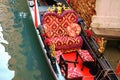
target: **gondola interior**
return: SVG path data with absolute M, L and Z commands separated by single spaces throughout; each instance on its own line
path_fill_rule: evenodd
M 102 55 L 98 55 L 100 54 L 98 45 L 96 43 L 93 38 L 90 38 L 87 34 L 85 29 L 85 25 L 83 21 L 74 10 L 71 9 L 66 2 L 66 0 L 48 0 L 46 1 L 42 0 L 37 1 L 39 2 L 34 2 L 37 0 L 30 0 L 30 9 L 37 34 L 43 50 L 47 60 L 50 66 L 52 66 L 52 72 L 55 77 L 55 79 L 60 80 L 118 80 L 112 69 L 110 65 L 107 61 L 105 57 Z M 67 4 L 65 4 L 65 5 L 57 1 L 60 1 Z M 64 78 L 64 79 L 60 77 L 61 75 L 61 73 Z M 37 8 L 38 7 L 38 13 L 37 15 Z M 38 6 L 35 6 L 37 5 L 38 3 Z M 38 14 L 39 14 L 39 16 L 37 16 Z M 56 74 L 57 76 L 57 77 L 55 76 Z M 38 18 L 40 19 L 35 19 Z M 38 25 L 39 22 L 39 27 Z M 36 24 L 37 22 L 37 26 Z
M 49 50 L 50 58 L 51 56 L 53 60 L 54 58 L 53 64 L 54 66 L 54 62 L 58 61 L 57 62 L 59 65 L 62 73 L 65 77 L 67 79 L 80 80 L 84 79 L 83 80 L 89 79 L 90 80 L 94 80 L 94 75 L 92 75 L 91 71 L 94 66 L 95 68 L 95 61 L 93 57 L 91 55 L 88 49 L 85 47 L 84 42 L 81 36 L 81 25 L 79 24 L 78 23 L 79 18 L 77 14 L 72 10 L 68 7 L 66 7 L 60 3 L 58 3 L 57 6 L 57 8 L 54 4 L 52 8 L 48 8 L 48 11 L 44 13 L 41 20 L 42 22 L 42 26 L 43 30 L 42 33 L 44 40 L 44 42 L 47 46 Z

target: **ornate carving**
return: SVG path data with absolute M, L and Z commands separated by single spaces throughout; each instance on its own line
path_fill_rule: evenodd
M 105 45 L 106 41 L 102 36 L 100 39 L 99 37 L 98 44 L 99 48 L 98 50 L 101 54 L 105 49 Z
M 49 6 L 48 11 L 54 12 L 58 12 L 56 13 L 58 14 L 60 15 L 64 10 L 71 10 L 69 9 L 71 8 L 67 7 L 61 3 L 60 2 L 56 4 L 58 5 L 56 6 L 54 5 L 50 8 Z

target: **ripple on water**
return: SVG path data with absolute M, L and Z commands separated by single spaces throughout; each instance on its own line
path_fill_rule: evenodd
M 42 57 L 40 58 L 39 56 L 40 50 L 38 50 L 39 44 L 38 46 L 36 44 L 37 41 L 33 41 L 37 39 L 34 35 L 32 31 L 34 30 L 30 28 L 34 28 L 29 26 L 32 22 L 30 24 L 28 18 L 26 22 L 26 16 L 27 18 L 28 14 L 26 11 L 27 6 L 25 0 L 0 0 L 1 1 L 16 1 L 11 4 L 8 4 L 6 7 L 5 4 L 1 7 L 1 3 L 0 6 L 0 13 L 1 15 L 0 22 L 2 25 L 4 31 L 3 32 L 5 40 L 6 40 L 10 43 L 8 44 L 4 44 L 5 48 L 5 49 L 9 54 L 11 57 L 9 61 L 9 70 L 14 70 L 15 72 L 15 74 L 13 80 L 42 80 L 43 77 L 45 79 L 43 80 L 47 80 L 47 77 L 45 77 L 50 75 L 50 72 L 48 72 L 48 70 L 46 67 L 45 69 L 49 74 L 45 76 L 42 76 L 44 75 L 40 73 L 44 73 L 43 68 L 39 63 L 45 63 L 43 65 L 46 63 L 40 61 L 44 59 Z M 28 34 L 33 35 L 30 37 L 36 38 L 33 40 L 29 40 L 31 39 Z M 8 79 L 1 79 L 0 77 L 0 80 L 10 80 Z M 22 4 L 23 6 L 19 5 Z M 6 9 L 3 9 L 1 8 L 5 8 Z M 34 47 L 35 46 L 37 46 L 38 47 Z M 11 75 L 13 74 L 11 73 L 10 73 Z M 29 29 L 28 28 L 26 27 L 29 27 Z M 10 5 L 10 9 L 9 7 Z M 1 47 L 0 49 L 1 51 Z M 0 75 L 1 77 L 1 73 Z M 4 11 L 5 10 L 7 11 Z

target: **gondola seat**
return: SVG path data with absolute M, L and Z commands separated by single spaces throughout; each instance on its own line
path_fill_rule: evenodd
M 81 73 L 80 74 L 80 70 L 81 69 L 77 68 L 76 64 L 78 63 L 77 60 L 78 60 L 78 56 L 80 55 L 83 61 L 83 63 L 88 60 L 89 62 L 90 60 L 90 58 L 87 58 L 91 55 L 86 54 L 86 56 L 89 56 L 85 58 L 84 59 L 84 55 L 83 55 L 78 52 L 77 54 L 77 51 L 81 48 L 83 44 L 83 40 L 81 36 L 80 35 L 81 31 L 81 27 L 78 23 L 78 16 L 75 11 L 71 10 L 62 10 L 64 11 L 60 14 L 58 14 L 54 11 L 51 11 L 45 12 L 42 18 L 43 31 L 44 35 L 43 38 L 44 36 L 44 41 L 46 45 L 50 47 L 53 46 L 54 46 L 54 50 L 56 53 L 56 55 L 54 57 L 56 56 L 56 58 L 59 64 L 61 70 L 63 69 L 65 73 L 65 78 L 66 76 L 67 80 L 82 80 L 83 77 Z M 68 54 L 70 55 L 73 53 L 69 54 L 69 52 L 75 52 L 76 58 L 73 58 L 76 60 L 71 60 L 65 59 L 64 54 Z M 72 62 L 73 66 L 68 65 L 71 64 Z
M 61 50 L 65 52 L 66 51 L 75 50 L 81 47 L 83 43 L 83 41 L 80 35 L 80 31 L 81 31 L 80 25 L 77 24 L 78 20 L 78 17 L 76 13 L 72 10 L 64 10 L 66 11 L 62 11 L 64 12 L 60 14 L 60 15 L 55 12 L 46 12 L 43 16 L 42 21 L 43 27 L 45 34 L 45 40 L 44 40 L 46 44 L 47 45 L 49 46 L 53 44 L 55 45 L 55 50 Z
M 79 69 L 80 68 L 75 67 L 74 69 L 74 67 L 70 67 L 69 69 L 68 67 L 68 74 L 67 79 L 70 80 L 82 80 L 83 76 Z
M 62 53 L 60 56 L 60 60 L 59 65 L 62 72 L 67 80 L 82 80 L 83 76 L 83 74 L 81 72 L 79 67 L 77 66 L 75 66 L 79 63 L 76 61 L 66 59 L 64 55 Z M 71 52 L 70 54 L 72 54 Z
M 92 57 L 88 51 L 89 50 L 78 50 L 79 54 L 84 62 L 87 62 L 92 61 L 90 62 L 94 61 L 93 57 Z
M 95 60 L 94 59 L 88 51 L 89 50 L 83 50 L 79 49 L 78 52 L 79 55 L 82 60 L 83 65 L 82 66 L 81 70 L 83 70 L 85 62 L 86 63 L 94 63 Z

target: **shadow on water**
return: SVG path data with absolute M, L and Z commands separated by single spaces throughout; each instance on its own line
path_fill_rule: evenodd
M 19 32 L 19 33 L 21 37 L 17 37 L 18 35 L 12 37 L 18 38 L 17 39 L 19 43 L 18 45 L 18 49 L 19 47 L 18 51 L 16 51 L 14 55 L 11 55 L 13 59 L 14 58 L 15 63 L 13 66 L 11 62 L 10 64 L 10 68 L 14 70 L 15 70 L 15 76 L 13 80 L 53 80 L 53 78 L 47 63 L 46 64 L 46 60 L 44 54 L 43 54 L 40 46 L 39 43 L 35 30 L 33 25 L 31 16 L 27 6 L 27 2 L 26 1 L 28 0 L 17 0 L 15 1 L 11 0 L 12 2 L 11 9 L 14 14 L 15 18 L 14 19 L 14 26 L 12 27 L 16 28 L 16 31 Z M 21 38 L 21 42 L 19 42 L 19 38 Z
M 31 22 L 31 18 L 28 19 L 30 20 L 26 19 L 28 20 L 23 20 L 23 23 L 24 25 L 22 34 L 24 39 L 23 40 L 23 44 L 20 46 L 24 46 L 24 52 L 23 54 L 27 57 L 27 61 L 26 68 L 29 70 L 34 70 L 34 68 L 38 68 L 36 69 L 40 70 L 41 74 L 41 79 L 46 80 L 50 79 L 50 78 L 52 79 L 50 72 L 50 71 L 47 64 L 46 65 L 46 61 L 43 53 L 42 52 L 41 48 L 39 44 L 39 42 L 34 29 L 33 23 Z M 33 76 L 36 77 L 36 80 L 38 80 L 38 76 Z

